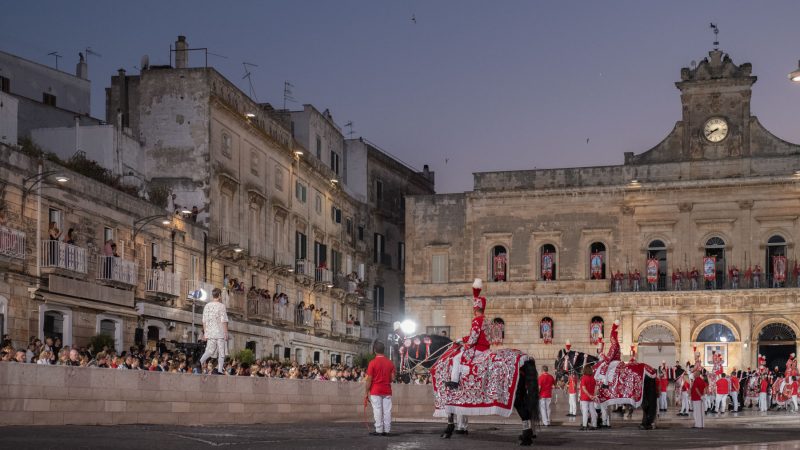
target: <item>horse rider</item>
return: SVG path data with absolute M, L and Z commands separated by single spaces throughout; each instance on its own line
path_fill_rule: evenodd
M 448 389 L 458 389 L 462 373 L 463 368 L 471 363 L 476 356 L 480 355 L 489 350 L 490 346 L 490 342 L 486 335 L 484 328 L 484 312 L 487 301 L 485 297 L 481 297 L 480 293 L 482 289 L 482 281 L 476 278 L 473 284 L 473 318 L 469 335 L 462 338 L 459 342 L 463 343 L 463 348 L 454 356 L 452 365 L 450 381 L 444 383 Z

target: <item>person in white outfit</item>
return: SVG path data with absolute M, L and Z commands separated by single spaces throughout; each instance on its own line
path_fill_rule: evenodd
M 200 359 L 201 366 L 205 367 L 205 362 L 210 358 L 217 358 L 217 374 L 224 374 L 225 357 L 229 354 L 227 350 L 228 330 L 228 319 L 226 307 L 221 301 L 221 290 L 215 287 L 212 292 L 212 300 L 205 305 L 203 311 L 203 334 L 206 341 L 206 348 L 204 353 Z

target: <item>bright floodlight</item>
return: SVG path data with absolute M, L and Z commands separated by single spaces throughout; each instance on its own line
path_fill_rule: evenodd
M 724 337 L 720 337 L 720 341 L 723 342 L 727 342 L 727 338 L 723 336 Z
M 404 334 L 409 335 L 415 333 L 417 327 L 416 323 L 410 320 L 406 320 L 401 323 L 401 330 L 402 330 Z
M 191 297 L 198 301 L 202 301 L 204 302 L 208 300 L 208 293 L 203 289 L 196 289 L 190 293 L 190 297 Z
M 396 320 L 393 324 L 393 329 L 396 330 L 401 328 L 401 322 L 397 321 Z

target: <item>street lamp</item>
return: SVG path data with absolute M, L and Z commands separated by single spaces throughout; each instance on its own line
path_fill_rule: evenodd
M 36 233 L 37 271 L 37 284 L 41 276 L 41 212 L 42 206 L 41 195 L 42 183 L 48 176 L 55 175 L 55 180 L 59 183 L 65 183 L 69 181 L 69 178 L 55 170 L 44 171 L 41 162 L 38 166 L 37 174 L 27 177 L 23 179 L 23 189 L 21 205 L 21 217 L 24 218 L 26 202 L 26 199 L 35 186 L 37 189 L 37 215 L 36 219 L 37 229 Z
M 788 76 L 789 80 L 793 82 L 800 82 L 800 62 L 798 62 L 798 69 L 795 70 L 789 73 Z
M 141 232 L 143 228 L 152 222 L 158 219 L 161 219 L 161 223 L 166 226 L 172 223 L 169 217 L 165 214 L 157 214 L 136 219 L 133 223 L 134 230 L 133 233 L 133 242 L 135 243 L 136 236 Z
M 211 273 L 208 278 L 213 279 L 213 260 L 223 252 L 227 250 L 232 250 L 236 253 L 242 253 L 244 249 L 238 244 L 227 244 L 214 248 L 208 255 L 209 261 L 211 264 Z M 204 277 L 204 282 L 208 282 L 208 279 Z

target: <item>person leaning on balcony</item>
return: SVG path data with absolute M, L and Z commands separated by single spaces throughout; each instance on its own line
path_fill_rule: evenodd
M 65 242 L 70 245 L 76 245 L 76 234 L 74 229 L 70 228 L 65 239 Z

